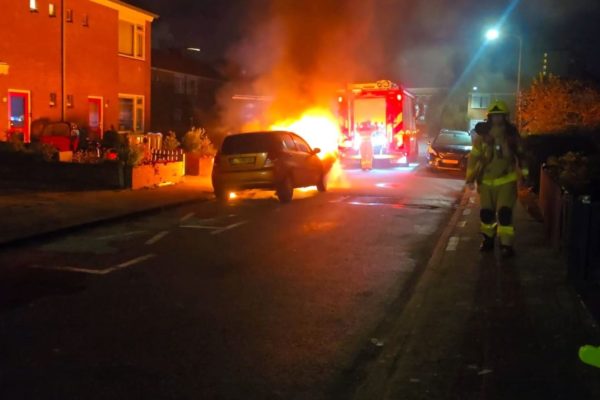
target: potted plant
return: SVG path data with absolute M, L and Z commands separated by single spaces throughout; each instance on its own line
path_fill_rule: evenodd
M 214 157 L 216 153 L 216 149 L 207 134 L 205 129 L 201 128 L 193 128 L 184 135 L 182 146 L 186 155 L 185 160 L 185 171 L 186 175 L 203 176 L 209 176 L 212 170 L 212 165 Z

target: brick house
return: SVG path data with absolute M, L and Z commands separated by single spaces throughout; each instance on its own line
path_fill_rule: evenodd
M 152 92 L 155 99 L 152 104 L 151 114 L 152 118 L 151 123 L 153 128 L 163 133 L 172 130 L 182 135 L 193 126 L 200 126 L 205 127 L 214 120 L 214 116 L 217 115 L 216 108 L 217 93 L 224 83 L 224 78 L 211 66 L 192 57 L 185 55 L 184 51 L 176 50 L 170 50 L 164 51 L 154 50 L 152 60 Z
M 484 92 L 474 91 L 469 93 L 469 98 L 467 115 L 469 122 L 469 130 L 473 129 L 477 123 L 487 119 L 488 109 L 491 103 L 495 100 L 502 100 L 506 102 L 508 106 L 513 120 L 516 115 L 516 97 L 515 93 L 503 92 Z
M 0 138 L 19 133 L 27 142 L 38 133 L 44 121 L 64 121 L 75 122 L 88 129 L 91 135 L 98 137 L 112 127 L 122 132 L 143 132 L 148 127 L 150 119 L 151 67 L 151 23 L 158 16 L 118 0 L 0 0 L 0 103 Z

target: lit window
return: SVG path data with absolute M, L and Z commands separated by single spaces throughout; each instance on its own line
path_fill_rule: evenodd
M 490 96 L 488 95 L 474 94 L 471 97 L 471 108 L 474 109 L 485 109 L 489 107 L 490 101 Z
M 55 4 L 51 3 L 49 3 L 49 16 L 52 17 L 56 17 L 56 9 Z
M 145 54 L 144 48 L 145 46 L 145 33 L 143 25 L 137 25 L 126 21 L 120 20 L 119 23 L 119 53 L 128 56 L 143 59 Z
M 144 132 L 144 96 L 126 95 L 121 95 L 119 98 L 119 132 Z
M 34 12 L 38 11 L 37 0 L 29 0 L 29 5 L 30 11 Z
M 143 132 L 144 130 L 144 101 L 143 97 L 139 96 L 136 99 L 135 116 L 134 121 L 135 119 L 135 128 L 136 132 Z

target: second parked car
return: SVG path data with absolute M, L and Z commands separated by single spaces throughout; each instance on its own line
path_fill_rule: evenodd
M 427 157 L 429 166 L 434 169 L 447 170 L 462 170 L 466 169 L 469 154 L 472 148 L 472 143 L 470 134 L 465 131 L 447 130 L 443 129 L 429 145 Z
M 294 188 L 316 185 L 317 189 L 322 192 L 326 191 L 326 172 L 320 159 L 317 155 L 321 150 L 317 148 L 312 149 L 306 141 L 292 132 L 280 131 L 267 131 L 236 134 L 226 137 L 215 159 L 212 177 L 214 192 L 218 199 L 227 199 L 229 192 L 248 189 L 275 189 L 280 202 L 284 203 L 292 201 Z

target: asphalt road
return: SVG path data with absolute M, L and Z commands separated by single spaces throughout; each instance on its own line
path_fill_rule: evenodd
M 351 387 L 359 377 L 361 359 L 380 344 L 371 334 L 384 316 L 401 311 L 391 306 L 410 293 L 457 201 L 463 184 L 460 177 L 414 169 L 351 171 L 326 194 L 296 191 L 297 200 L 281 206 L 270 193 L 246 193 L 224 205 L 209 201 L 122 223 L 80 232 L 45 242 L 0 253 L 0 398 L 13 399 L 313 399 L 339 397 L 339 387 Z

